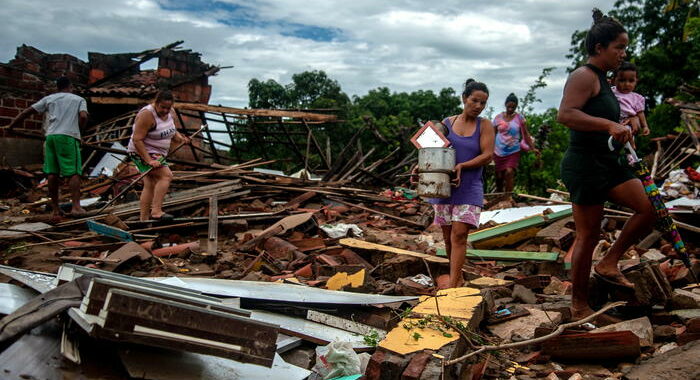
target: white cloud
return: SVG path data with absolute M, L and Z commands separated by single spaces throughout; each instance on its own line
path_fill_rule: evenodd
M 244 107 L 247 102 L 247 83 L 251 78 L 274 79 L 286 85 L 293 74 L 306 70 L 325 70 L 330 77 L 337 80 L 348 95 L 363 95 L 373 88 L 387 85 L 392 91 L 439 90 L 444 87 L 452 87 L 459 91 L 465 79 L 471 77 L 486 82 L 491 90 L 491 105 L 498 109 L 509 92 L 522 96 L 544 67 L 557 66 L 548 81 L 549 86 L 537 92 L 543 100 L 540 109 L 558 105 L 569 62 L 564 56 L 568 51 L 571 32 L 590 26 L 590 9 L 597 6 L 605 12 L 612 7 L 613 0 L 595 1 L 504 0 L 499 2 L 448 0 L 432 2 L 406 0 L 387 2 L 360 0 L 342 2 L 319 0 L 292 1 L 272 0 L 250 1 L 226 0 L 230 5 L 243 7 L 244 17 L 251 21 L 236 23 L 232 10 L 214 6 L 192 11 L 193 7 L 204 1 L 148 0 L 81 0 L 67 1 L 37 0 L 4 0 L 0 12 L 0 61 L 5 62 L 13 58 L 17 45 L 28 44 L 50 53 L 69 53 L 86 60 L 88 51 L 109 53 L 137 51 L 158 47 L 177 40 L 185 40 L 184 47 L 200 52 L 205 63 L 236 66 L 209 79 L 213 86 L 212 102 Z M 293 36 L 290 32 L 298 25 L 335 29 L 340 34 L 330 41 L 316 41 Z

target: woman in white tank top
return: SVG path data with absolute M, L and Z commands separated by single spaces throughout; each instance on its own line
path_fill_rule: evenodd
M 174 217 L 164 212 L 161 207 L 173 176 L 165 159 L 170 148 L 171 141 L 174 140 L 178 143 L 189 143 L 190 139 L 177 132 L 171 112 L 174 98 L 170 91 L 159 91 L 154 102 L 141 109 L 137 115 L 133 127 L 133 131 L 127 149 L 133 161 L 141 173 L 153 168 L 143 179 L 143 189 L 140 199 L 140 220 L 168 220 Z

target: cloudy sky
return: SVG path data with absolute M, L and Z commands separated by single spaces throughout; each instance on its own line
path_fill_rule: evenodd
M 0 61 L 6 62 L 13 57 L 17 46 L 27 43 L 49 53 L 69 53 L 86 61 L 88 51 L 108 53 L 130 52 L 156 48 L 177 40 L 185 40 L 183 47 L 201 52 L 204 62 L 236 67 L 224 70 L 210 80 L 213 85 L 212 103 L 233 106 L 247 106 L 247 83 L 252 78 L 276 80 L 284 84 L 289 83 L 292 74 L 308 70 L 323 70 L 340 84 L 348 95 L 362 95 L 376 87 L 387 87 L 393 91 L 438 90 L 446 86 L 461 90 L 461 85 L 468 76 L 484 82 L 491 88 L 490 104 L 499 110 L 507 94 L 512 91 L 521 97 L 545 66 L 557 67 L 548 80 L 549 86 L 538 93 L 543 100 L 538 110 L 558 105 L 569 62 L 565 57 L 573 30 L 590 27 L 592 7 L 598 7 L 605 12 L 611 9 L 614 0 L 577 1 L 543 0 L 504 0 L 491 2 L 467 0 L 420 1 L 416 0 L 377 1 L 373 0 L 334 1 L 310 0 L 264 0 L 258 1 L 216 0 L 2 0 L 0 11 Z

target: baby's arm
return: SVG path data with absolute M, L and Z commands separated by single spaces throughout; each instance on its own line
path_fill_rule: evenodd
M 647 123 L 644 112 L 642 111 L 641 111 L 637 113 L 638 118 L 639 118 L 641 130 L 641 135 L 646 136 L 650 134 L 650 130 Z

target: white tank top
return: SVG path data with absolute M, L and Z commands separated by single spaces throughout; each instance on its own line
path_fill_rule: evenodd
M 165 120 L 160 118 L 151 104 L 148 104 L 139 111 L 139 114 L 143 112 L 151 112 L 155 120 L 155 128 L 151 129 L 143 140 L 147 151 L 150 154 L 156 154 L 167 155 L 169 150 L 172 138 L 176 134 L 176 130 L 172 114 L 168 114 Z M 127 148 L 127 151 L 131 153 L 137 153 L 137 152 L 133 143 L 133 129 L 135 126 L 135 122 L 132 128 L 132 135 Z

